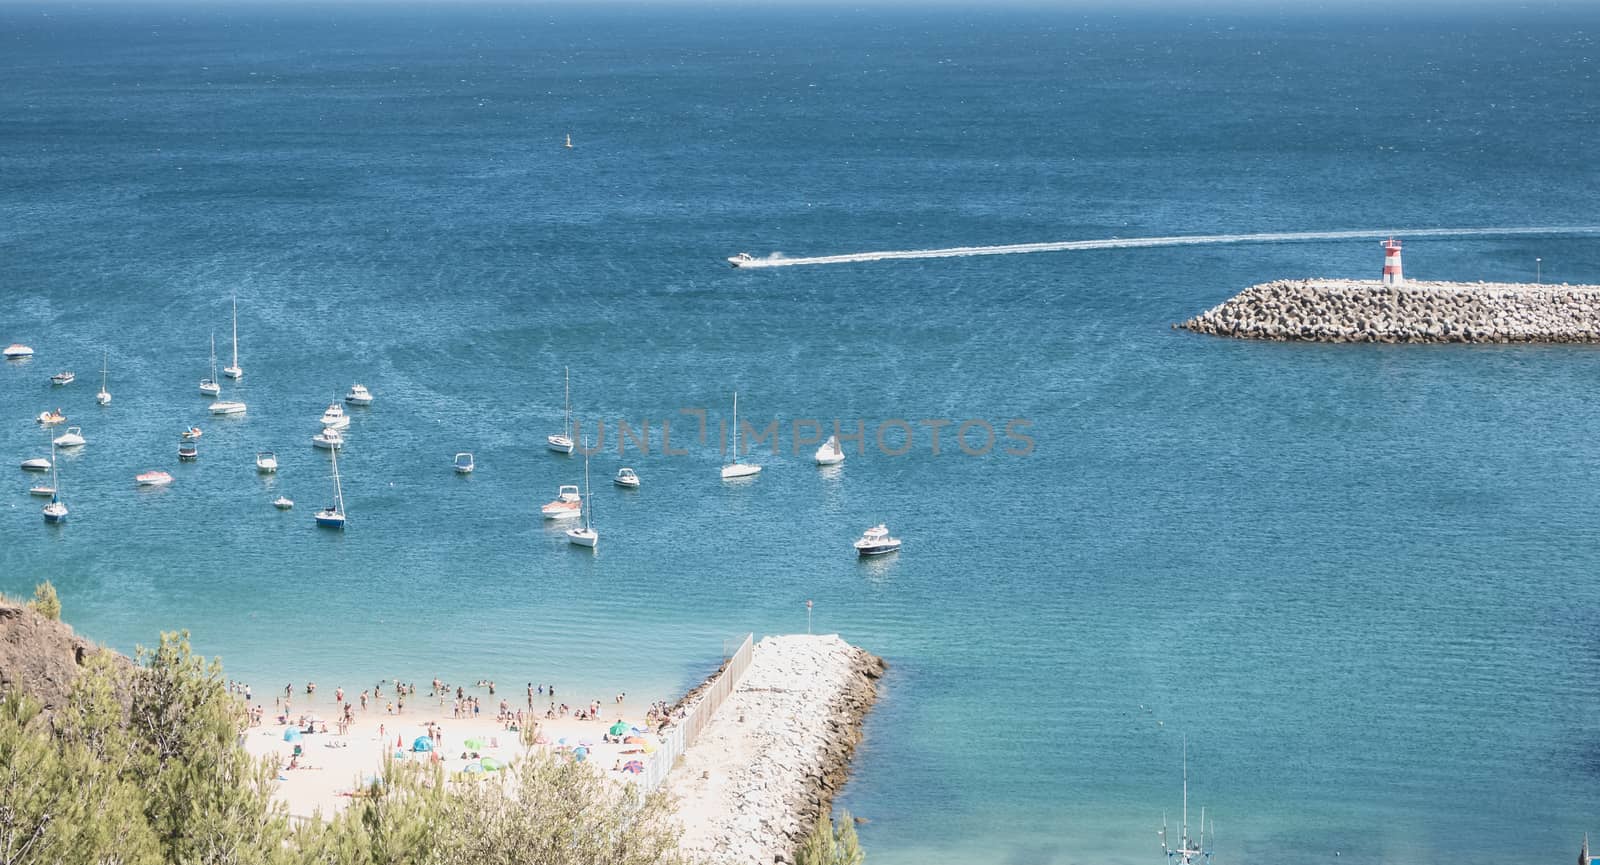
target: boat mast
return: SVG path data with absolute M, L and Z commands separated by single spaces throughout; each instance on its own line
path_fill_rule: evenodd
M 733 398 L 733 430 L 734 434 L 733 451 L 733 461 L 736 465 L 739 461 L 739 435 L 737 405 L 737 391 L 735 391 Z
M 570 367 L 564 367 L 565 377 L 565 416 L 563 432 L 564 436 L 568 438 L 570 442 L 572 432 L 570 402 Z
M 103 393 L 106 389 L 108 370 L 108 350 L 105 350 L 103 354 L 102 379 L 102 386 L 101 390 Z
M 235 294 L 232 299 L 232 349 L 233 355 L 232 360 L 231 369 L 238 369 L 238 351 L 237 328 L 237 303 Z
M 592 531 L 592 509 L 589 474 L 589 442 L 586 435 L 584 442 L 585 468 L 585 476 L 584 493 L 582 505 L 585 519 L 585 532 Z
M 335 512 L 341 519 L 344 515 L 344 507 L 342 497 L 342 488 L 337 467 L 337 445 L 329 449 L 332 462 L 333 478 L 335 485 Z
M 215 349 L 214 331 L 210 339 L 210 346 L 211 374 L 210 378 L 212 382 L 216 382 L 217 378 L 217 371 Z

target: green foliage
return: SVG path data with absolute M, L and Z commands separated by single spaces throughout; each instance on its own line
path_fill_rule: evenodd
M 34 599 L 27 605 L 46 618 L 59 621 L 61 616 L 61 605 L 56 591 L 51 582 L 47 580 L 35 586 Z
M 796 855 L 796 865 L 862 865 L 865 855 L 860 846 L 853 820 L 848 811 L 843 811 L 836 827 L 829 815 L 824 815 L 817 823 L 813 830 Z

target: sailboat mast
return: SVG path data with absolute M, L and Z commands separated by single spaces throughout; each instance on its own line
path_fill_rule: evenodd
M 733 430 L 734 434 L 733 449 L 733 463 L 739 463 L 739 434 L 737 404 L 737 391 L 735 391 L 733 401 Z
M 1188 847 L 1187 804 L 1187 745 L 1185 736 L 1183 742 L 1183 806 L 1181 843 L 1184 847 Z
M 564 434 L 570 439 L 573 431 L 571 421 L 570 398 L 570 367 L 564 367 L 565 387 L 565 409 Z
M 237 325 L 237 306 L 236 295 L 234 295 L 232 301 L 232 363 L 230 368 L 234 369 L 238 369 L 238 348 Z
M 330 454 L 332 461 L 333 477 L 335 485 L 335 508 L 338 515 L 342 517 L 344 514 L 344 509 L 342 497 L 342 487 L 337 467 L 337 447 L 330 448 Z
M 103 354 L 102 377 L 102 393 L 106 390 L 108 370 L 108 349 Z
M 214 332 L 212 332 L 210 339 L 211 380 L 216 381 L 217 377 Z
M 592 498 L 590 492 L 589 459 L 589 443 L 586 436 L 584 443 L 585 459 L 585 477 L 583 507 L 585 519 L 585 531 L 592 530 Z

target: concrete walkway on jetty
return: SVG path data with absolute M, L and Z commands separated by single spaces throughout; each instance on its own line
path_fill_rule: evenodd
M 843 784 L 863 720 L 875 700 L 885 662 L 833 635 L 765 637 L 755 646 L 749 668 L 665 780 L 668 790 L 678 798 L 685 853 L 716 865 L 785 862 L 831 804 L 832 796 Z
M 1285 341 L 1415 343 L 1600 343 L 1600 286 L 1592 285 L 1430 282 L 1408 281 L 1398 286 L 1359 280 L 1284 280 L 1252 286 L 1217 306 L 1181 324 L 1183 328 L 1196 332 L 1240 338 Z

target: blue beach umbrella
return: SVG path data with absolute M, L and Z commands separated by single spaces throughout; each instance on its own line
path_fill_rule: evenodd
M 484 767 L 478 763 L 469 763 L 461 770 L 466 773 L 481 773 L 484 771 Z
M 297 727 L 290 727 L 283 733 L 283 741 L 288 742 L 296 742 L 302 740 L 302 733 Z
M 428 737 L 420 736 L 413 741 L 413 751 L 418 752 L 431 752 L 434 748 L 432 741 Z

